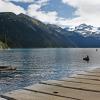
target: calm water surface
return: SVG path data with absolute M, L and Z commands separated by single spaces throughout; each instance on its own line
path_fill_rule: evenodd
M 0 72 L 0 94 L 13 90 L 25 87 L 26 86 L 37 83 L 44 80 L 56 79 L 60 79 L 68 77 L 78 73 L 80 73 L 86 70 L 89 70 L 100 66 L 100 48 L 96 53 L 96 49 L 70 49 L 58 48 L 52 49 L 48 48 L 50 49 L 18 49 L 4 50 L 0 50 L 0 65 L 10 65 L 16 67 L 17 69 L 16 71 L 11 73 L 12 72 L 4 73 Z M 90 60 L 88 63 L 82 60 L 83 57 L 85 56 L 88 55 L 90 56 Z

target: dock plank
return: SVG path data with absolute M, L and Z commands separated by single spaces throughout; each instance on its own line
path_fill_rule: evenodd
M 76 99 L 66 98 L 57 96 L 46 94 L 41 93 L 37 92 L 35 92 L 24 90 L 15 90 L 17 91 L 13 91 L 6 94 L 4 95 L 12 98 L 13 98 L 17 100 L 74 100 Z M 0 100 L 1 100 L 1 99 L 0 98 Z
M 89 75 L 93 75 L 100 76 L 100 73 L 94 72 L 90 72 L 86 74 Z
M 48 93 L 55 94 L 56 92 L 56 94 L 61 96 L 70 97 L 82 100 L 100 100 L 100 93 L 96 92 L 89 91 L 85 91 L 77 89 L 67 88 L 55 86 L 40 84 L 36 84 L 38 85 L 34 85 L 29 87 L 24 88 L 30 91 L 38 91 L 39 93 L 39 91 L 44 93 Z
M 86 74 L 77 74 L 79 75 L 90 76 L 100 77 L 100 75 L 96 75 L 98 74 L 96 73 L 91 74 L 93 73 L 88 74 L 90 73 Z
M 100 85 L 100 81 L 96 80 L 91 80 L 78 78 L 70 78 L 66 80 L 58 80 L 61 81 L 67 81 L 71 82 L 69 81 L 78 83 L 91 84 Z
M 50 85 L 63 87 L 68 88 L 79 89 L 80 90 L 87 91 L 100 92 L 100 85 L 90 84 L 78 83 L 65 81 L 57 81 L 53 80 L 55 81 L 49 81 L 41 82 L 41 84 L 45 84 Z
M 78 79 L 78 78 L 91 80 L 95 80 L 100 81 L 100 77 L 93 76 L 85 75 L 78 75 L 75 77 L 70 77 L 73 78 Z

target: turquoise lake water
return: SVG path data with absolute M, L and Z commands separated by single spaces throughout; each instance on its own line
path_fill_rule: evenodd
M 93 49 L 82 49 L 64 48 L 57 48 L 51 49 L 53 48 L 50 48 L 46 49 L 16 49 L 4 50 L 0 50 L 0 65 L 8 65 L 14 67 L 15 67 L 18 69 L 14 72 L 10 72 L 4 73 L 0 72 L 0 94 L 13 90 L 25 87 L 26 86 L 37 83 L 44 80 L 49 80 L 60 79 L 68 77 L 84 71 L 94 69 L 92 68 L 100 67 L 100 50 L 99 48 L 97 52 L 95 48 Z M 89 63 L 84 61 L 81 59 L 87 55 L 89 55 L 90 59 Z

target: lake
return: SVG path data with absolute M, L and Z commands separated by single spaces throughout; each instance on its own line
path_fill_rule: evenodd
M 0 50 L 0 65 L 10 65 L 15 67 L 18 69 L 14 72 L 10 72 L 4 73 L 0 72 L 0 94 L 13 90 L 18 89 L 37 83 L 41 81 L 48 80 L 56 80 L 64 78 L 75 75 L 75 74 L 84 72 L 85 71 L 90 70 L 92 69 L 100 66 L 100 50 L 99 48 L 97 52 L 95 48 L 93 49 L 87 48 L 89 49 L 77 48 L 57 48 L 51 49 L 53 48 L 49 48 L 45 49 L 16 49 L 4 50 Z M 83 61 L 83 59 L 81 59 L 87 55 L 89 55 L 90 59 L 90 61 L 88 62 Z

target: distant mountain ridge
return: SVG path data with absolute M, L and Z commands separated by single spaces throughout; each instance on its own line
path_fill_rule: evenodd
M 72 28 L 66 27 L 68 28 L 62 28 L 59 26 L 51 24 L 46 24 L 36 19 L 30 17 L 26 15 L 22 14 L 17 15 L 13 13 L 9 12 L 2 12 L 4 13 L 0 13 L 0 39 L 1 43 L 5 49 L 6 46 L 10 48 L 61 48 L 76 47 L 87 48 L 87 47 L 91 48 L 96 47 L 100 47 L 100 28 L 98 27 L 94 27 L 90 25 L 82 24 L 78 26 L 74 27 L 76 28 Z M 5 35 L 6 37 L 6 43 L 5 40 Z M 2 49 L 2 46 L 1 47 Z

